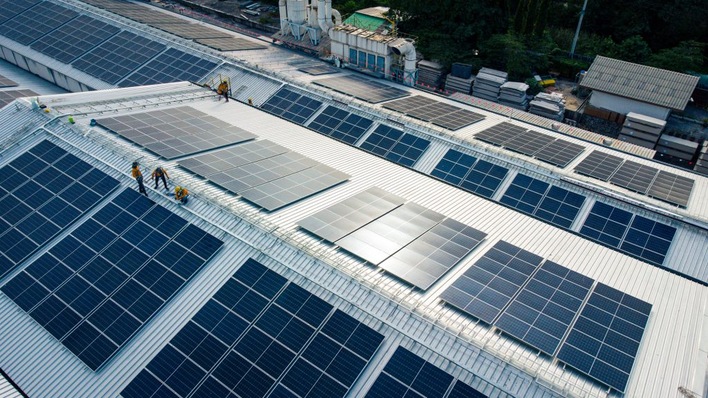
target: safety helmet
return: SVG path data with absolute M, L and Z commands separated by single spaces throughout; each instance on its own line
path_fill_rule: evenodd
M 182 191 L 182 187 L 180 186 L 176 186 L 175 189 L 175 193 L 177 193 L 181 191 Z
M 132 163 L 132 167 L 134 167 L 134 168 L 138 166 L 138 162 L 137 161 Z

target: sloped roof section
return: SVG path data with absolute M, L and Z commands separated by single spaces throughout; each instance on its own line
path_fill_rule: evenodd
M 382 24 L 386 23 L 385 13 L 388 12 L 388 8 L 384 7 L 373 7 L 365 9 L 359 10 L 344 21 L 344 24 L 352 25 L 365 30 L 374 31 L 379 28 Z
M 579 85 L 583 87 L 612 94 L 677 110 L 684 110 L 698 82 L 698 77 L 671 71 L 628 62 L 601 56 L 597 56 Z

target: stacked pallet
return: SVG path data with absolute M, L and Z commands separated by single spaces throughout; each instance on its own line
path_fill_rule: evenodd
M 666 124 L 666 121 L 637 113 L 631 112 L 626 115 L 625 122 L 618 138 L 623 141 L 629 142 L 638 145 L 649 148 L 654 148 Z
M 559 121 L 562 121 L 564 117 L 565 107 L 565 101 L 561 93 L 538 93 L 529 104 L 529 112 L 536 115 Z
M 705 141 L 703 144 L 699 154 L 698 159 L 695 166 L 694 165 L 694 170 L 699 173 L 706 175 L 708 175 L 708 141 Z
M 441 88 L 444 71 L 444 66 L 438 63 L 425 60 L 418 61 L 418 78 L 416 84 L 431 89 L 436 89 Z
M 681 159 L 687 162 L 692 161 L 698 149 L 698 143 L 665 134 L 662 134 L 659 139 L 656 148 L 657 152 L 665 155 L 669 155 L 675 158 Z
M 467 79 L 455 76 L 451 73 L 446 76 L 445 90 L 449 92 L 457 92 L 465 94 L 470 94 L 475 78 L 476 77 L 472 76 Z
M 518 82 L 506 82 L 501 86 L 498 103 L 517 109 L 527 111 L 529 106 L 529 101 L 526 92 L 529 87 L 526 83 Z
M 508 73 L 487 68 L 482 68 L 477 75 L 474 82 L 473 91 L 472 95 L 476 97 L 495 102 L 497 103 L 501 86 L 507 82 Z

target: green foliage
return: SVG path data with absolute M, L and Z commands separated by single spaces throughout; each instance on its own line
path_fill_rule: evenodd
M 551 63 L 551 68 L 565 78 L 570 79 L 575 79 L 575 76 L 582 70 L 586 70 L 590 67 L 590 63 L 579 59 L 570 59 L 564 56 L 558 56 L 552 58 Z
M 624 40 L 615 47 L 614 56 L 616 58 L 630 62 L 644 64 L 653 53 L 646 42 L 640 35 L 634 35 Z
M 648 64 L 655 67 L 684 73 L 693 70 L 702 70 L 704 65 L 704 57 L 703 52 L 706 46 L 705 44 L 695 41 L 687 41 L 681 43 L 676 47 L 662 50 L 650 57 Z
M 516 36 L 512 34 L 505 34 L 501 35 L 493 35 L 481 45 L 481 54 L 487 65 L 496 68 L 507 71 L 509 75 L 509 80 L 523 80 L 528 76 L 533 68 L 533 58 L 522 41 Z
M 529 85 L 529 89 L 527 90 L 527 94 L 535 95 L 543 91 L 544 89 L 535 78 L 532 77 L 525 80 L 525 84 Z

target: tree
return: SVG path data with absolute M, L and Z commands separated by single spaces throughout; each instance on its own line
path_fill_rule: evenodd
M 498 35 L 494 35 L 488 40 L 483 43 L 481 50 L 481 54 L 486 64 L 492 67 L 507 71 L 509 75 L 509 80 L 523 80 L 528 77 L 533 67 L 532 59 L 523 42 L 516 36 L 512 34 L 502 34 Z
M 615 56 L 616 58 L 630 62 L 644 64 L 653 53 L 646 42 L 640 35 L 634 35 L 622 41 L 619 45 L 615 46 Z
M 688 71 L 697 71 L 703 69 L 704 61 L 704 57 L 703 52 L 707 44 L 694 41 L 683 41 L 676 47 L 661 50 L 656 54 L 652 55 L 649 60 L 648 64 L 655 67 L 684 73 Z

